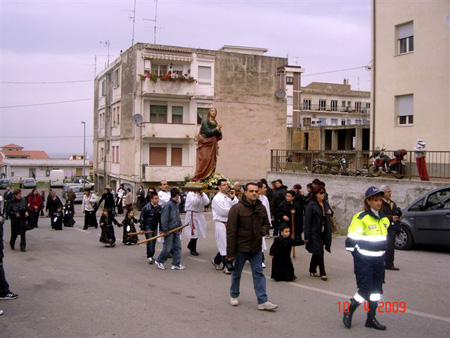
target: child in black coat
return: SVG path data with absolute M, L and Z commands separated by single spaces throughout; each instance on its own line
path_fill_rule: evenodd
M 119 225 L 118 221 L 113 217 L 108 208 L 104 208 L 103 213 L 100 219 L 101 235 L 99 241 L 103 243 L 111 245 L 109 246 L 114 248 L 116 239 L 115 236 L 114 229 L 113 225 Z
M 63 218 L 62 208 L 60 207 L 58 207 L 56 211 L 53 215 L 53 218 L 54 230 L 62 230 Z
M 72 200 L 68 199 L 65 204 L 63 212 L 64 216 L 63 219 L 65 228 L 66 227 L 73 227 L 73 226 L 75 223 L 74 218 L 73 220 L 74 212 L 74 206 L 72 202 Z
M 270 249 L 270 255 L 273 260 L 272 263 L 272 269 L 271 278 L 277 281 L 292 281 L 296 279 L 294 272 L 294 268 L 290 257 L 291 251 L 293 246 L 297 246 L 304 245 L 303 239 L 295 239 L 291 238 L 290 228 L 288 225 L 284 225 L 281 229 L 280 236 L 276 237 Z
M 127 215 L 122 222 L 123 230 L 123 244 L 125 245 L 129 245 L 136 244 L 137 242 L 137 235 L 129 235 L 130 232 L 136 232 L 135 224 L 139 221 L 134 217 L 134 213 L 133 211 L 129 211 Z

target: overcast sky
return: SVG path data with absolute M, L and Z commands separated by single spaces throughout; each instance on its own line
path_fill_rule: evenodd
M 83 153 L 83 126 L 80 121 L 86 121 L 86 141 L 88 154 L 92 154 L 93 114 L 93 77 L 106 66 L 108 52 L 103 41 L 110 40 L 110 62 L 117 58 L 120 51 L 130 47 L 132 40 L 132 21 L 134 1 L 54 0 L 41 1 L 27 0 L 1 0 L 1 54 L 0 141 L 1 145 L 13 142 L 31 150 L 44 150 L 51 155 Z M 347 1 L 330 0 L 326 1 L 262 1 L 226 0 L 184 1 L 158 0 L 157 43 L 161 44 L 210 49 L 218 49 L 224 45 L 235 45 L 267 48 L 270 56 L 289 57 L 289 63 L 306 69 L 302 81 L 304 86 L 313 81 L 342 83 L 344 78 L 348 78 L 353 89 L 370 90 L 370 73 L 363 68 L 339 72 L 335 71 L 366 66 L 371 63 L 370 39 L 371 19 L 371 0 Z M 154 42 L 153 23 L 143 19 L 153 19 L 155 14 L 155 0 L 141 1 L 136 2 L 135 31 L 135 42 Z M 328 72 L 319 76 L 313 74 Z

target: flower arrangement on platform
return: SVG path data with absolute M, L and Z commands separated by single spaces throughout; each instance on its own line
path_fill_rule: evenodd
M 214 190 L 218 189 L 218 180 L 222 179 L 226 179 L 229 187 L 232 187 L 233 185 L 232 181 L 223 175 L 217 172 L 214 173 L 214 174 L 202 181 L 200 182 L 202 183 L 205 190 Z

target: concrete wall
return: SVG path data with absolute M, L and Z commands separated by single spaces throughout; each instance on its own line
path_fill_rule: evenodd
M 217 120 L 223 125 L 223 139 L 219 144 L 220 148 L 217 169 L 221 173 L 233 180 L 253 180 L 262 178 L 270 168 L 270 149 L 286 149 L 286 99 L 276 99 L 275 92 L 277 88 L 276 77 L 276 69 L 287 64 L 287 59 L 281 58 L 234 53 L 218 52 L 216 57 L 215 70 L 215 100 L 214 104 L 218 110 Z
M 375 0 L 375 25 L 374 64 L 373 75 L 375 84 L 373 93 L 375 114 L 374 135 L 370 140 L 374 147 L 385 145 L 387 149 L 412 149 L 416 144 L 418 138 L 424 139 L 427 143 L 427 150 L 446 150 L 450 149 L 450 76 L 450 30 L 446 24 L 445 17 L 450 11 L 450 1 L 431 0 L 426 2 L 410 1 L 385 1 Z M 398 126 L 396 117 L 395 96 L 413 94 L 414 116 L 414 124 L 410 126 Z M 397 50 L 397 42 L 396 25 L 413 21 L 414 51 L 406 54 L 398 55 Z
M 268 183 L 279 178 L 290 189 L 293 185 L 298 183 L 302 185 L 305 192 L 306 190 L 306 185 L 316 178 L 318 178 L 326 183 L 326 189 L 329 195 L 330 204 L 334 211 L 337 220 L 341 229 L 346 229 L 350 223 L 352 216 L 356 213 L 362 210 L 364 195 L 365 190 L 370 186 L 375 186 L 379 187 L 384 184 L 390 185 L 392 192 L 392 200 L 396 202 L 399 207 L 404 208 L 415 199 L 424 193 L 439 187 L 449 185 L 444 183 L 436 183 L 405 180 L 382 179 L 363 177 L 352 177 L 325 175 L 315 175 L 296 173 L 268 172 L 267 177 Z

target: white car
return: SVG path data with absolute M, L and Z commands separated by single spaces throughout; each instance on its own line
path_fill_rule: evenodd
M 36 188 L 36 180 L 33 178 L 25 178 L 22 183 L 22 187 L 25 188 Z

